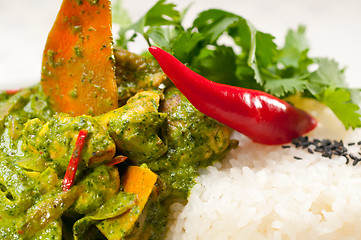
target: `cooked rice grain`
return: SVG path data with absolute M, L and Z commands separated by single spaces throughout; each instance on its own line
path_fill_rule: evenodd
M 224 161 L 202 170 L 197 182 L 190 195 L 188 204 L 184 207 L 179 204 L 172 205 L 173 217 L 167 239 L 185 239 L 189 240 L 198 239 L 303 239 L 361 239 L 361 227 L 358 226 L 361 221 L 361 164 L 354 166 L 345 164 L 345 158 L 341 156 L 334 156 L 330 159 L 322 157 L 320 153 L 310 154 L 307 149 L 285 148 L 278 146 L 267 146 L 253 143 L 236 132 L 233 136 L 240 141 L 240 147 L 231 151 Z M 339 132 L 335 136 L 343 136 L 345 145 L 350 142 L 358 142 L 361 138 L 360 130 Z M 322 123 L 310 136 L 325 136 L 330 137 L 329 127 Z M 360 145 L 347 146 L 349 152 L 360 153 Z M 301 158 L 303 160 L 295 160 L 294 156 Z

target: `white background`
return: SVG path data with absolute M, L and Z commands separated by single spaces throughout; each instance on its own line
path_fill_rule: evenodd
M 279 44 L 282 44 L 286 31 L 290 28 L 295 28 L 300 24 L 305 24 L 307 28 L 307 34 L 311 47 L 311 56 L 325 56 L 336 59 L 343 66 L 347 67 L 346 74 L 347 80 L 352 87 L 361 87 L 361 0 L 305 0 L 301 1 L 291 0 L 237 0 L 174 0 L 173 2 L 183 7 L 193 2 L 192 6 L 186 19 L 188 23 L 199 11 L 215 7 L 234 12 L 250 20 L 259 30 L 273 34 Z M 45 45 L 46 39 L 61 4 L 61 0 L 0 0 L 0 89 L 13 89 L 30 85 L 39 81 L 40 75 L 42 52 Z M 133 20 L 137 20 L 148 8 L 154 4 L 156 0 L 123 0 L 124 6 L 128 9 Z

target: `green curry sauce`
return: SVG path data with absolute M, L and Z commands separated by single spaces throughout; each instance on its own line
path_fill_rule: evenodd
M 121 216 L 128 211 L 136 211 L 137 196 L 123 191 L 120 180 L 129 165 L 147 167 L 158 175 L 158 180 L 144 209 L 131 231 L 123 231 L 119 239 L 164 239 L 167 230 L 169 207 L 174 202 L 185 203 L 200 167 L 205 167 L 222 158 L 232 146 L 229 129 L 197 111 L 188 101 L 167 79 L 154 62 L 123 50 L 115 50 L 116 74 L 119 93 L 119 108 L 108 113 L 96 117 L 84 116 L 72 117 L 66 114 L 53 112 L 39 85 L 24 89 L 14 94 L 2 92 L 0 97 L 0 239 L 106 239 L 106 232 L 113 232 L 112 228 L 102 232 L 97 228 L 107 219 Z M 72 153 L 77 135 L 81 129 L 87 130 L 88 134 L 85 146 L 81 153 L 81 161 L 76 174 L 75 183 L 68 191 L 63 192 L 60 187 Z M 116 155 L 124 155 L 128 157 L 126 161 L 115 166 L 108 166 L 107 163 Z M 166 87 L 158 88 L 161 83 Z

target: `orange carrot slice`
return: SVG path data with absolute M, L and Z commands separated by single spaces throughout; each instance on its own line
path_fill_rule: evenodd
M 118 217 L 110 219 L 107 219 L 98 224 L 97 225 L 98 229 L 108 238 L 106 239 L 118 240 L 122 239 L 131 231 L 134 226 L 144 207 L 152 191 L 157 179 L 157 175 L 150 170 L 146 168 L 134 166 L 130 166 L 127 170 L 126 174 L 122 177 L 122 183 L 125 192 L 137 194 L 138 201 L 135 207 L 134 207 L 129 211 Z
M 98 115 L 117 108 L 117 89 L 115 78 L 112 43 L 110 0 L 63 0 L 62 5 L 55 22 L 49 34 L 43 55 L 41 84 L 44 92 L 49 98 L 51 104 L 56 111 L 68 113 L 73 116 L 85 114 L 90 115 Z
M 122 183 L 125 192 L 137 194 L 139 203 L 138 201 L 139 210 L 142 211 L 146 203 L 155 183 L 157 179 L 157 175 L 147 168 L 144 167 L 130 166 L 122 179 Z

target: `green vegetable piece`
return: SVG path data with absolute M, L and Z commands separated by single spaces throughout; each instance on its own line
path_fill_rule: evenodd
M 54 221 L 55 221 L 61 217 L 64 211 L 70 207 L 78 197 L 84 189 L 83 187 L 73 186 L 70 190 L 65 192 L 61 191 L 61 192 L 53 196 L 46 197 L 43 201 L 38 202 L 37 204 L 33 206 L 27 211 L 25 223 L 19 231 L 23 232 L 28 238 L 29 238 L 41 231 Z
M 132 208 L 136 203 L 137 199 L 135 194 L 128 193 L 122 192 L 118 192 L 118 193 L 95 211 L 76 221 L 73 227 L 74 237 L 75 240 L 81 239 L 91 225 L 98 223 L 103 220 L 116 217 L 121 215 Z
M 31 206 L 34 194 L 34 190 L 32 186 L 32 182 L 30 180 L 19 167 L 13 164 L 12 159 L 7 157 L 2 157 L 0 161 L 0 218 L 15 217 L 22 214 Z
M 32 239 L 35 240 L 51 239 L 52 240 L 62 240 L 62 222 L 60 218 L 48 224 L 43 230 L 38 232 Z
M 22 132 L 25 125 L 28 120 L 38 117 L 43 120 L 50 119 L 53 113 L 49 107 L 45 97 L 40 90 L 39 86 L 37 85 L 33 87 L 21 90 L 16 93 L 8 96 L 10 97 L 0 104 L 0 108 L 4 111 L 2 120 L 0 120 L 0 149 L 8 155 L 11 156 L 20 156 L 22 157 L 27 154 L 22 148 Z
M 96 117 L 96 120 L 106 129 L 115 142 L 119 151 L 130 159 L 138 164 L 158 159 L 161 156 L 167 151 L 167 147 L 165 143 L 159 135 L 161 127 L 166 117 L 166 114 L 158 112 L 158 108 L 160 99 L 160 94 L 152 91 L 144 91 L 137 94 L 128 100 L 127 104 L 120 108 L 100 116 Z
M 22 90 L 12 96 L 5 102 L 0 106 L 0 121 L 1 123 L 4 121 L 5 117 L 9 115 L 10 112 L 18 109 L 24 107 L 28 100 L 30 96 L 30 95 L 34 93 L 36 89 L 34 88 L 28 88 L 23 90 Z
M 186 164 L 194 157 L 194 161 L 196 162 L 212 158 L 213 154 L 219 154 L 224 152 L 229 148 L 230 130 L 226 127 L 196 110 L 178 89 L 174 88 L 169 88 L 165 94 L 165 100 L 162 106 L 162 111 L 168 114 L 167 121 L 167 127 L 166 131 L 169 147 L 177 151 L 171 151 L 173 157 L 179 158 L 179 165 Z
M 165 81 L 167 77 L 161 70 L 156 61 L 152 59 L 143 57 L 125 50 L 121 49 L 114 49 L 115 64 L 116 78 L 118 89 L 118 99 L 121 104 L 125 104 L 126 100 L 137 93 L 149 89 L 156 89 Z
M 103 204 L 116 194 L 119 190 L 120 186 L 120 181 L 118 169 L 114 167 L 108 167 L 104 165 L 101 165 L 94 168 L 88 170 L 88 172 L 83 178 L 77 185 L 84 187 L 84 191 L 79 195 L 79 197 L 69 209 L 68 208 L 67 214 L 75 215 L 78 214 L 87 214 L 94 211 Z
M 25 173 L 32 179 L 34 183 L 34 187 L 38 195 L 41 195 L 46 196 L 46 194 L 48 194 L 57 193 L 59 190 L 61 182 L 61 179 L 59 179 L 57 174 L 55 170 L 53 168 L 49 167 L 46 170 L 40 173 L 31 171 Z M 41 200 L 41 196 L 40 197 Z
M 113 141 L 106 131 L 92 117 L 83 115 L 84 116 L 72 117 L 66 114 L 60 114 L 54 116 L 51 120 L 45 123 L 38 119 L 34 119 L 27 122 L 23 131 L 24 140 L 26 148 L 46 158 L 50 158 L 58 167 L 60 171 L 64 173 L 68 165 L 79 130 L 84 129 L 88 131 L 86 143 L 81 155 L 81 162 L 79 166 L 79 170 L 83 169 L 86 166 L 104 161 L 111 160 L 115 152 L 115 145 Z
M 18 217 L 16 220 L 12 218 L 10 219 L 3 218 L 2 220 L 0 217 L 0 239 L 22 240 L 25 238 L 18 232 L 19 227 L 19 222 L 22 222 L 22 216 L 18 216 Z
M 165 93 L 165 99 L 161 107 L 161 111 L 167 114 L 167 128 L 163 130 L 168 143 L 168 150 L 167 154 L 157 161 L 153 161 L 148 164 L 149 168 L 159 174 L 162 181 L 167 185 L 169 193 L 176 197 L 186 198 L 189 190 L 194 184 L 194 179 L 197 175 L 198 166 L 207 166 L 214 161 L 222 159 L 231 146 L 230 137 L 230 130 L 223 125 L 201 113 L 190 103 L 178 89 L 174 88 L 170 88 Z

